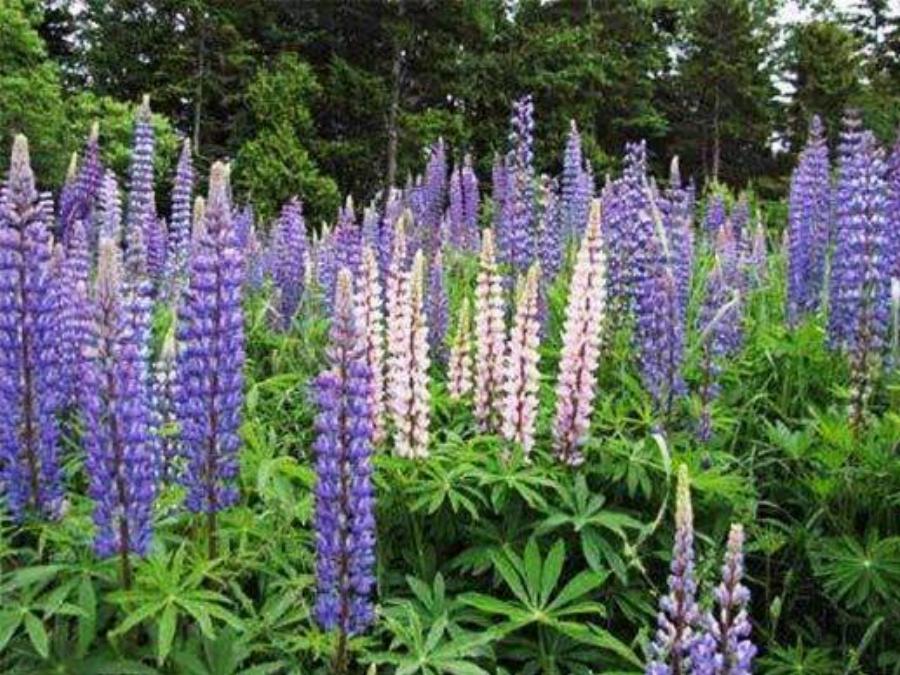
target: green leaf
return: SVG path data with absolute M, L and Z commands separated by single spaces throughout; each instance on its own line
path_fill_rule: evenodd
M 562 609 L 576 600 L 581 598 L 600 586 L 604 583 L 608 575 L 591 571 L 582 571 L 569 581 L 559 594 L 548 607 L 548 610 Z
M 97 604 L 95 592 L 91 578 L 85 574 L 80 581 L 78 592 L 78 603 L 83 612 L 77 623 L 77 654 L 82 657 L 87 654 L 91 644 L 96 637 L 96 614 Z
M 0 653 L 1 653 L 22 623 L 23 613 L 15 610 L 8 610 L 0 613 Z
M 544 563 L 540 588 L 540 598 L 539 602 L 540 606 L 545 606 L 548 602 L 560 578 L 565 557 L 565 545 L 563 540 L 557 540 L 551 549 Z
M 160 667 L 164 664 L 170 652 L 174 638 L 177 625 L 178 612 L 177 608 L 174 604 L 170 603 L 166 607 L 162 614 L 158 625 L 157 648 L 157 663 Z
M 47 633 L 42 621 L 33 614 L 29 612 L 24 615 L 24 620 L 26 631 L 32 644 L 37 652 L 45 659 L 49 656 L 49 641 Z

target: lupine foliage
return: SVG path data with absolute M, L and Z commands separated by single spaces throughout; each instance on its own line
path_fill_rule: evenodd
M 533 165 L 535 102 L 526 96 L 515 103 L 509 155 L 498 157 L 482 214 L 474 162 L 446 141 L 430 146 L 423 174 L 358 211 L 349 200 L 333 224 L 306 234 L 298 202 L 288 202 L 276 223 L 261 221 L 231 191 L 227 164 L 212 164 L 207 198 L 188 214 L 192 185 L 186 148 L 173 176 L 178 187 L 166 222 L 156 209 L 145 108 L 139 112 L 124 226 L 117 176 L 90 157 L 98 151 L 93 134 L 55 212 L 36 186 L 23 137 L 16 140 L 0 203 L 0 394 L 3 398 L 1 559 L 0 666 L 5 672 L 585 673 L 722 674 L 811 672 L 890 673 L 899 661 L 893 626 L 900 606 L 896 391 L 889 288 L 896 260 L 896 168 L 851 114 L 842 135 L 831 201 L 825 138 L 813 122 L 810 146 L 800 157 L 788 210 L 717 186 L 697 194 L 674 164 L 665 185 L 651 174 L 643 142 L 626 145 L 622 174 L 612 175 L 598 196 L 573 124 L 556 176 L 538 176 Z M 787 229 L 785 251 L 771 250 Z

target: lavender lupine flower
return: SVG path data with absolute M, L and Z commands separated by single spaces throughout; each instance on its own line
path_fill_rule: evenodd
M 153 279 L 164 270 L 152 267 L 161 262 L 164 256 L 159 250 L 158 221 L 154 189 L 154 150 L 155 142 L 148 96 L 145 95 L 137 112 L 135 120 L 133 147 L 129 175 L 129 187 L 126 230 L 130 231 L 138 228 L 142 229 L 142 237 L 147 249 L 145 253 L 148 273 Z M 151 251 L 151 246 L 158 247 Z
M 855 428 L 861 423 L 871 384 L 869 379 L 879 366 L 888 335 L 890 311 L 890 292 L 889 247 L 885 209 L 887 195 L 883 155 L 870 131 L 861 131 L 858 117 L 851 113 L 846 119 L 840 147 L 835 243 L 830 288 L 828 334 L 832 348 L 845 349 L 851 354 L 852 378 L 851 422 Z
M 644 267 L 635 287 L 635 327 L 634 336 L 640 371 L 644 385 L 653 397 L 657 409 L 663 418 L 668 417 L 675 398 L 684 392 L 684 384 L 681 375 L 681 368 L 684 352 L 684 317 L 670 247 L 659 211 L 652 199 L 648 199 L 656 226 L 654 236 L 646 243 L 641 257 Z
M 445 363 L 447 354 L 445 342 L 449 319 L 449 305 L 444 280 L 443 256 L 441 250 L 437 248 L 431 257 L 428 278 L 428 290 L 426 303 L 429 332 L 428 331 L 430 355 L 433 362 Z
M 163 278 L 166 268 L 166 264 L 168 241 L 168 228 L 165 219 L 161 218 L 157 218 L 149 227 L 145 232 L 146 237 L 145 241 L 147 253 L 147 268 L 151 278 L 155 282 Z
M 727 218 L 726 206 L 724 198 L 719 192 L 710 196 L 707 201 L 705 217 L 703 225 L 707 234 L 710 239 L 714 240 L 721 228 L 725 225 Z
M 121 246 L 123 238 L 122 227 L 122 206 L 118 183 L 114 173 L 106 170 L 103 177 L 97 209 L 98 228 L 98 238 L 107 238 Z
M 534 433 L 538 404 L 538 395 L 540 374 L 538 369 L 540 321 L 538 311 L 539 284 L 541 272 L 540 263 L 533 263 L 519 290 L 515 315 L 508 339 L 504 367 L 505 374 L 503 383 L 504 397 L 501 433 L 507 440 L 519 443 L 522 447 L 525 457 L 529 456 L 534 445 Z
M 668 261 L 674 272 L 682 318 L 686 315 L 693 273 L 694 253 L 693 212 L 693 197 L 690 189 L 682 186 L 678 158 L 674 157 L 671 162 L 669 186 L 659 204 L 669 244 L 669 254 Z
M 892 250 L 889 257 L 893 260 L 891 271 L 892 277 L 900 282 L 900 130 L 887 163 L 886 181 L 888 194 L 887 199 L 887 234 L 888 240 L 892 245 Z
M 508 247 L 508 241 L 510 237 L 510 211 L 511 179 L 506 160 L 502 155 L 495 155 L 492 170 L 491 184 L 492 192 L 491 198 L 492 208 L 492 227 L 501 258 Z
M 307 249 L 306 227 L 300 202 L 295 198 L 288 201 L 283 207 L 279 218 L 272 233 L 271 246 L 270 272 L 274 283 L 280 294 L 280 304 L 278 308 L 282 323 L 282 328 L 287 328 L 291 323 L 299 307 L 303 293 L 304 266 Z
M 503 279 L 497 264 L 493 230 L 483 230 L 475 297 L 475 416 L 482 431 L 497 431 L 499 427 L 499 417 L 502 411 L 503 356 L 505 349 L 505 309 Z
M 370 375 L 365 356 L 365 338 L 354 307 L 351 272 L 343 267 L 337 274 L 334 304 L 327 355 L 328 368 L 315 379 L 314 389 L 318 412 L 315 424 L 317 436 L 314 446 L 316 458 L 315 517 L 316 545 L 316 597 L 314 616 L 321 627 L 327 630 L 336 628 L 346 635 L 361 634 L 374 620 L 372 597 L 375 584 L 375 498 L 371 468 L 372 432 L 369 404 Z
M 94 501 L 95 551 L 100 557 L 121 556 L 123 563 L 123 582 L 127 588 L 130 584 L 129 554 L 146 555 L 150 546 L 155 483 L 154 441 L 151 431 L 151 413 L 144 375 L 143 349 L 130 321 L 117 247 L 111 240 L 101 238 L 97 277 L 94 292 L 95 315 L 92 333 L 92 357 L 82 373 L 87 382 L 83 404 L 85 419 L 86 465 L 90 480 L 90 494 Z
M 472 393 L 473 383 L 471 304 L 468 297 L 464 297 L 460 309 L 458 321 L 451 348 L 448 369 L 448 389 L 451 399 L 458 400 Z
M 241 418 L 244 351 L 243 319 L 241 310 L 242 262 L 232 226 L 225 164 L 216 161 L 211 169 L 209 193 L 204 216 L 205 231 L 193 244 L 188 285 L 179 309 L 178 414 L 186 465 L 182 479 L 187 489 L 186 505 L 191 511 L 206 513 L 208 517 L 210 557 L 216 557 L 215 513 L 236 503 L 238 495 L 234 482 L 238 471 L 237 453 L 240 445 L 238 430 Z
M 422 214 L 417 223 L 424 235 L 423 242 L 428 253 L 432 254 L 442 246 L 443 240 L 441 221 L 444 211 L 447 189 L 447 164 L 444 140 L 439 138 L 430 149 L 430 155 L 426 167 L 423 188 L 424 201 Z
M 233 209 L 233 227 L 236 245 L 241 252 L 245 251 L 252 233 L 255 227 L 255 215 L 252 206 L 246 205 L 242 207 Z
M 336 227 L 331 235 L 329 244 L 330 254 L 320 261 L 319 268 L 320 277 L 319 282 L 324 292 L 326 304 L 330 306 L 333 293 L 337 270 L 346 266 L 354 276 L 358 274 L 361 262 L 362 246 L 361 230 L 357 225 L 355 219 L 352 199 L 348 196 L 345 208 L 341 210 Z
M 595 392 L 597 366 L 599 357 L 606 298 L 605 263 L 600 227 L 601 213 L 600 200 L 593 200 L 587 226 L 576 259 L 570 286 L 563 329 L 558 381 L 556 387 L 556 405 L 553 431 L 555 452 L 560 461 L 571 466 L 582 464 L 584 458 L 580 448 L 587 435 Z
M 424 305 L 424 253 L 420 250 L 416 255 L 411 270 L 405 275 L 400 291 L 400 299 L 388 326 L 389 359 L 388 364 L 388 404 L 394 424 L 395 453 L 401 457 L 418 459 L 428 457 L 428 448 L 430 413 L 429 408 L 428 369 L 430 365 L 428 354 L 428 329 Z
M 194 172 L 190 139 L 184 139 L 175 174 L 172 196 L 170 231 L 167 242 L 166 269 L 167 292 L 171 300 L 177 298 L 181 293 L 185 280 L 189 255 L 192 226 L 191 222 L 194 179 Z
M 53 282 L 56 286 L 58 324 L 60 332 L 58 343 L 62 382 L 63 406 L 75 409 L 85 384 L 81 375 L 90 332 L 91 306 L 89 295 L 89 280 L 91 269 L 91 253 L 85 228 L 81 220 L 75 220 L 70 228 L 68 249 L 54 274 Z M 61 252 L 61 243 L 56 246 Z
M 563 157 L 563 167 L 560 188 L 561 192 L 560 205 L 560 224 L 564 235 L 568 238 L 580 237 L 586 225 L 590 201 L 593 195 L 586 190 L 586 182 L 584 178 L 582 147 L 581 138 L 575 120 L 571 120 Z
M 759 286 L 765 279 L 767 275 L 767 241 L 765 228 L 762 220 L 757 216 L 750 241 L 745 262 L 745 271 L 748 278 L 747 283 L 753 287 Z
M 543 175 L 541 184 L 539 202 L 541 207 L 538 224 L 540 261 L 543 275 L 548 280 L 554 280 L 562 265 L 565 230 L 556 193 L 556 185 L 547 177 Z
M 675 521 L 676 529 L 673 553 L 668 580 L 668 593 L 660 599 L 660 609 L 657 620 L 657 629 L 651 648 L 651 660 L 646 669 L 647 675 L 690 675 L 690 653 L 696 638 L 696 629 L 700 618 L 696 598 L 697 589 L 694 574 L 694 544 L 693 516 L 688 475 L 686 465 L 680 465 L 678 475 Z
M 737 202 L 733 207 L 728 217 L 728 220 L 737 244 L 739 254 L 742 258 L 747 254 L 750 241 L 751 233 L 748 231 L 750 223 L 750 207 L 746 194 L 741 194 Z
M 447 214 L 449 223 L 448 234 L 448 245 L 457 250 L 466 250 L 468 233 L 465 218 L 465 208 L 462 181 L 462 171 L 460 167 L 454 167 L 450 177 L 449 188 L 449 204 Z
M 478 179 L 473 166 L 471 155 L 466 153 L 461 171 L 461 183 L 463 214 L 463 222 L 465 235 L 464 240 L 466 250 L 472 251 L 477 250 L 479 243 L 478 216 L 480 200 Z
M 165 337 L 154 365 L 153 393 L 153 405 L 156 419 L 154 425 L 159 437 L 159 475 L 162 482 L 171 482 L 177 479 L 177 464 L 182 454 L 181 449 L 177 413 L 179 385 L 177 374 L 177 346 L 174 330 L 169 330 Z
M 4 317 L 0 325 L 0 483 L 6 495 L 6 501 L 14 517 L 21 521 L 29 509 L 51 518 L 58 515 L 63 504 L 56 413 L 59 403 L 59 375 L 56 324 L 50 278 L 51 237 L 47 227 L 52 214 L 49 199 L 38 194 L 30 162 L 27 138 L 17 134 L 13 144 L 8 178 L 0 193 L 0 316 Z
M 714 593 L 718 611 L 714 614 L 710 612 L 703 619 L 705 630 L 694 643 L 691 652 L 691 675 L 750 675 L 752 671 L 752 662 L 757 650 L 750 639 L 752 629 L 747 610 L 751 592 L 741 583 L 744 572 L 743 553 L 744 532 L 741 525 L 733 524 L 730 530 L 722 573 L 722 580 Z
M 824 128 L 818 116 L 814 116 L 810 125 L 809 137 L 805 148 L 800 154 L 797 167 L 792 174 L 788 207 L 788 302 L 787 311 L 789 324 L 794 326 L 805 316 L 815 312 L 819 307 L 825 278 L 826 252 L 830 235 L 831 203 L 830 171 L 827 142 L 824 133 Z
M 363 252 L 361 272 L 361 281 L 358 287 L 357 311 L 359 312 L 359 325 L 365 336 L 365 347 L 366 362 L 371 375 L 369 399 L 368 398 L 369 412 L 372 422 L 372 439 L 375 444 L 382 442 L 385 435 L 385 385 L 384 381 L 385 357 L 385 326 L 383 308 L 383 294 L 377 258 L 375 252 L 370 246 L 366 246 Z
M 385 279 L 391 262 L 391 256 L 394 243 L 394 229 L 405 208 L 401 192 L 395 189 L 391 189 L 388 196 L 380 223 L 376 246 L 381 274 Z
M 699 394 L 701 405 L 700 419 L 697 431 L 698 441 L 708 442 L 712 435 L 711 405 L 719 392 L 718 378 L 721 371 L 721 359 L 737 350 L 741 341 L 741 311 L 740 290 L 732 287 L 728 284 L 722 263 L 717 256 L 712 268 L 707 277 L 704 297 L 698 317 L 700 337 L 701 360 L 700 367 L 702 375 Z
M 514 102 L 512 115 L 510 140 L 513 149 L 510 155 L 508 194 L 509 209 L 508 238 L 505 242 L 503 260 L 510 263 L 522 273 L 527 269 L 536 256 L 535 238 L 536 220 L 535 213 L 534 184 L 535 180 L 533 142 L 534 128 L 532 96 L 526 96 Z
M 86 232 L 90 231 L 92 240 L 96 241 L 93 237 L 93 219 L 95 207 L 100 192 L 104 171 L 100 156 L 99 141 L 99 125 L 95 122 L 92 126 L 85 145 L 83 159 L 79 170 L 68 190 L 64 190 L 65 196 L 60 202 L 59 226 L 64 244 L 68 247 L 71 227 L 77 221 L 81 221 Z

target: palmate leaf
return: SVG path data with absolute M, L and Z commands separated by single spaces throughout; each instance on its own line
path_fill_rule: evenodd
M 885 602 L 900 602 L 900 536 L 881 539 L 873 531 L 863 544 L 849 536 L 823 540 L 813 552 L 814 571 L 822 580 L 826 594 L 835 602 L 854 609 L 877 598 Z
M 490 616 L 504 619 L 503 627 L 509 631 L 515 631 L 532 624 L 563 634 L 577 641 L 613 652 L 635 665 L 639 665 L 639 660 L 628 647 L 600 629 L 584 620 L 589 616 L 605 617 L 604 605 L 591 600 L 592 593 L 607 581 L 608 574 L 589 570 L 581 571 L 558 590 L 565 560 L 565 543 L 558 539 L 543 558 L 536 539 L 532 537 L 528 542 L 521 557 L 508 547 L 491 555 L 494 568 L 514 597 L 510 601 L 481 593 L 466 593 L 459 597 L 460 601 Z M 577 621 L 568 620 L 577 617 Z

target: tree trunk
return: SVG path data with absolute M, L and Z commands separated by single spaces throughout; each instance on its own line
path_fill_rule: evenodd
M 718 88 L 716 88 L 713 115 L 713 132 L 712 165 L 712 179 L 714 183 L 718 183 L 719 177 L 721 150 L 720 127 L 720 98 Z
M 389 196 L 390 189 L 394 187 L 396 182 L 398 139 L 398 124 L 402 71 L 403 51 L 398 39 L 394 45 L 394 54 L 392 68 L 392 85 L 390 105 L 388 114 L 387 131 L 388 141 L 386 162 L 387 161 L 384 198 L 386 203 Z
M 203 109 L 203 83 L 205 75 L 206 31 L 206 19 L 205 12 L 201 10 L 199 13 L 199 28 L 197 62 L 195 81 L 193 127 L 192 133 L 193 141 L 193 151 L 198 157 L 200 154 L 200 148 L 201 128 Z

